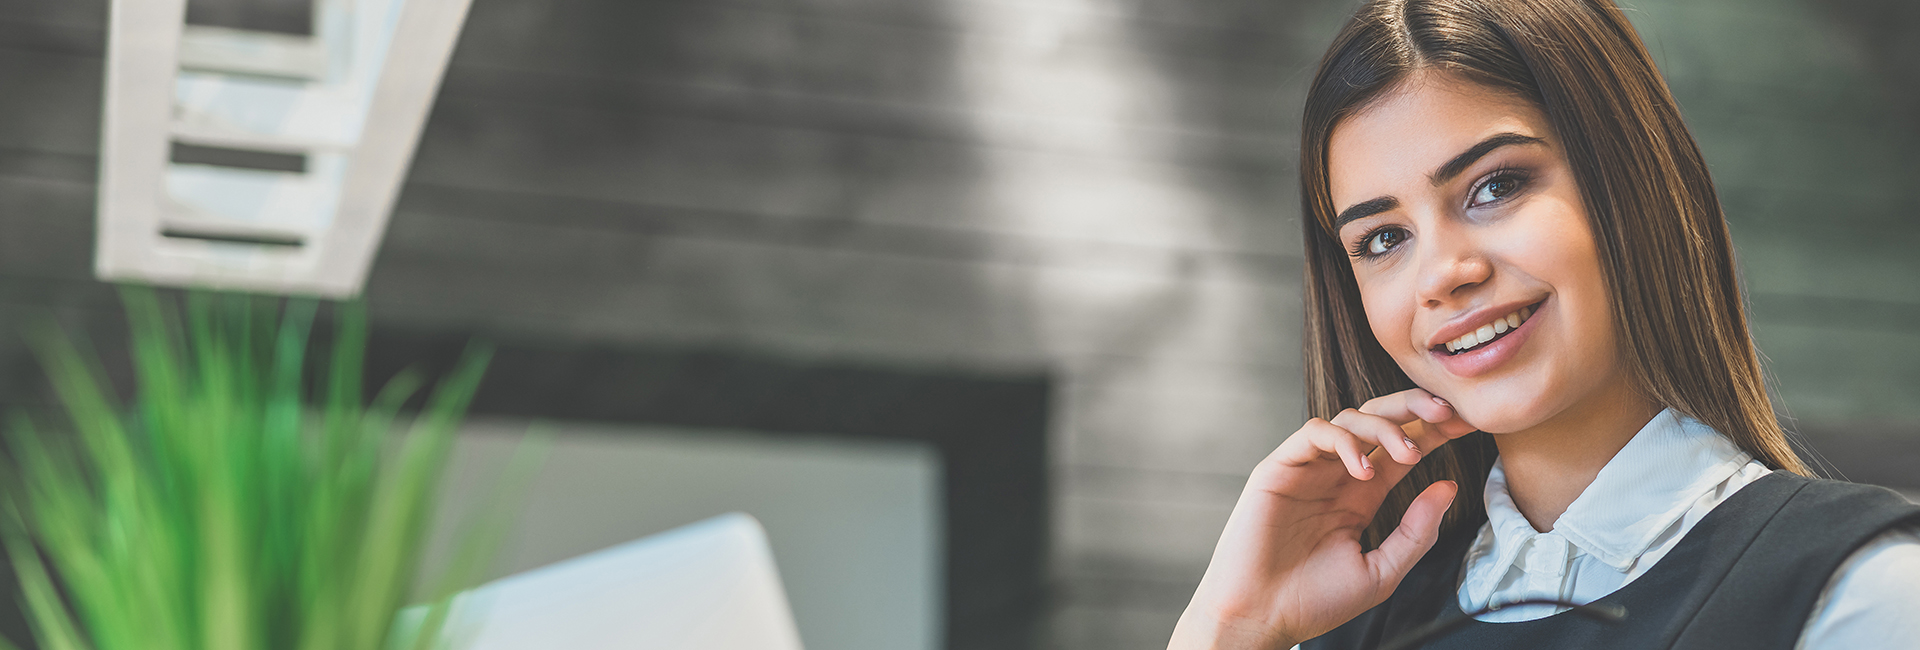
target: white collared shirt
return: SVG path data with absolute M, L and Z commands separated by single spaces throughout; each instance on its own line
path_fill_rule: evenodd
M 1642 575 L 1670 551 L 1700 519 L 1729 496 L 1770 471 L 1710 427 L 1668 409 L 1654 418 L 1607 463 L 1580 497 L 1571 503 L 1549 532 L 1537 532 L 1517 510 L 1507 490 L 1503 464 L 1497 460 L 1486 482 L 1485 499 L 1489 518 L 1467 554 L 1458 596 L 1460 608 L 1471 613 L 1494 603 L 1529 598 L 1550 598 L 1585 604 L 1604 597 Z M 1796 647 L 1806 650 L 1849 648 L 1920 648 L 1920 531 L 1897 530 L 1884 533 L 1850 556 L 1830 580 Z M 1560 610 L 1549 605 L 1508 608 L 1477 617 L 1486 622 L 1511 622 L 1543 618 Z

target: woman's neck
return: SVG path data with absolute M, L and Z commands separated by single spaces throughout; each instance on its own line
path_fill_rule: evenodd
M 1661 410 L 1621 381 L 1612 388 L 1592 396 L 1548 420 L 1526 430 L 1493 436 L 1501 457 L 1509 493 L 1519 511 L 1537 532 L 1549 532 L 1570 504 L 1590 485 L 1602 468 Z

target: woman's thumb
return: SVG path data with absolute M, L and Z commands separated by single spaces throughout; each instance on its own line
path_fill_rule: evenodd
M 1437 540 L 1440 524 L 1446 511 L 1458 493 L 1458 484 L 1452 481 L 1438 481 L 1429 486 L 1409 505 L 1398 526 L 1378 547 L 1366 555 L 1382 597 L 1391 593 L 1402 579 Z

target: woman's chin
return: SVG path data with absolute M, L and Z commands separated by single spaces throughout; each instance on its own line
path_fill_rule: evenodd
M 1454 399 L 1450 401 L 1454 406 L 1457 414 L 1466 422 L 1478 430 L 1497 435 L 1523 431 L 1533 427 L 1545 419 L 1532 404 L 1521 405 L 1507 404 L 1477 399 Z

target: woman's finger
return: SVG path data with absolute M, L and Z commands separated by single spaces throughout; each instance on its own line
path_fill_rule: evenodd
M 1364 440 L 1372 441 L 1378 448 L 1370 454 L 1376 467 L 1375 480 L 1383 480 L 1388 487 L 1398 483 L 1425 456 L 1450 441 L 1447 437 L 1431 432 L 1417 420 L 1407 425 L 1396 424 L 1390 419 L 1350 409 L 1336 416 L 1333 422 L 1351 431 Z
M 1452 440 L 1477 429 L 1461 419 L 1451 404 L 1421 388 L 1413 388 L 1374 398 L 1360 407 L 1361 412 L 1380 416 L 1401 424 L 1408 424 L 1418 421 L 1425 422 L 1433 426 L 1417 428 L 1437 432 L 1443 435 L 1443 440 Z
M 1366 443 L 1346 429 L 1321 418 L 1312 418 L 1295 436 L 1303 436 L 1320 458 L 1337 456 L 1347 468 L 1349 474 L 1359 480 L 1369 480 L 1374 474 L 1374 468 L 1368 456 Z
M 1399 424 L 1404 424 L 1417 420 L 1437 423 L 1454 417 L 1450 404 L 1446 404 L 1438 400 L 1429 392 L 1420 388 L 1414 388 L 1375 397 L 1358 408 L 1362 412 L 1387 418 Z
M 1347 408 L 1333 418 L 1332 423 L 1345 429 L 1383 451 L 1387 459 L 1402 465 L 1414 465 L 1424 456 L 1418 443 L 1397 423 L 1387 418 Z

